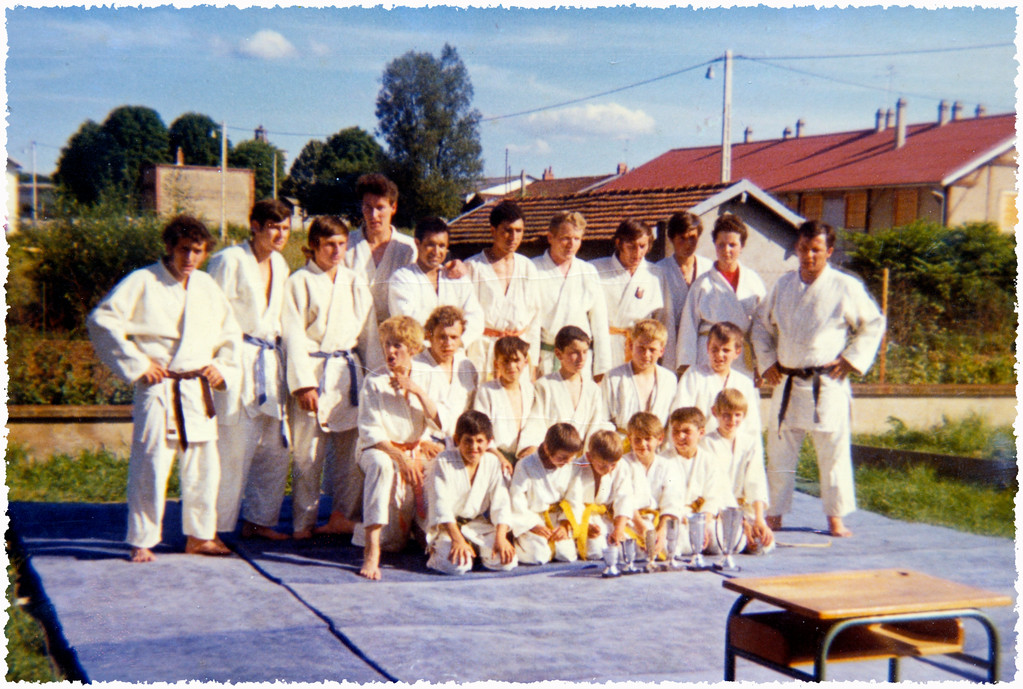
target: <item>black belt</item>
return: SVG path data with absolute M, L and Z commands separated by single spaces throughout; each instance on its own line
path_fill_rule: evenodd
M 818 405 L 821 383 L 821 374 L 827 372 L 828 367 L 788 368 L 783 366 L 777 363 L 778 371 L 787 377 L 783 390 L 780 408 L 778 416 L 778 424 L 780 429 L 788 407 L 794 378 L 807 379 L 812 379 L 812 393 L 814 404 L 814 423 L 819 423 Z

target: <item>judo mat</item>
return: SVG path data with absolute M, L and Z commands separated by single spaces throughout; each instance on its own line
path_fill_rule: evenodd
M 362 554 L 345 535 L 301 542 L 225 539 L 237 554 L 221 558 L 183 555 L 179 504 L 170 501 L 164 523 L 165 540 L 154 563 L 132 564 L 124 541 L 125 505 L 11 503 L 11 528 L 44 597 L 54 643 L 87 681 L 403 681 L 450 681 L 694 682 L 722 680 L 726 615 L 737 595 L 722 588 L 723 573 L 679 571 L 601 578 L 603 563 L 583 562 L 521 567 L 505 574 L 476 570 L 463 577 L 447 577 L 425 569 L 425 556 L 414 549 L 382 556 L 383 581 L 369 582 L 357 576 Z M 912 569 L 1016 597 L 1014 541 L 897 521 L 860 511 L 846 519 L 855 537 L 837 540 L 814 529 L 825 524 L 818 499 L 797 493 L 775 551 L 765 556 L 736 556 L 740 577 L 876 568 Z M 948 659 L 904 660 L 902 678 L 910 681 L 981 679 L 980 671 Z M 1016 611 L 1007 607 L 987 609 L 1001 636 L 1003 682 L 1016 678 Z M 832 664 L 828 675 L 835 680 L 885 680 L 887 661 Z M 737 678 L 760 682 L 785 680 L 781 675 L 739 659 Z M 982 654 L 987 641 L 978 623 L 966 621 L 967 652 Z

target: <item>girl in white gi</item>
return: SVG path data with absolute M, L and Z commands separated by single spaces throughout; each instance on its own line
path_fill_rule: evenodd
M 646 224 L 634 219 L 626 219 L 620 223 L 614 234 L 615 255 L 591 262 L 602 280 L 607 307 L 609 330 L 611 336 L 611 368 L 627 362 L 631 349 L 627 341 L 629 331 L 636 322 L 643 319 L 656 319 L 665 325 L 668 335 L 665 347 L 674 352 L 676 328 L 671 297 L 663 281 L 660 270 L 645 260 L 653 239 L 653 232 Z M 671 370 L 675 370 L 672 362 L 668 362 Z
M 564 326 L 555 337 L 555 353 L 560 364 L 559 369 L 538 379 L 535 384 L 535 397 L 529 420 L 524 428 L 519 453 L 520 457 L 535 451 L 549 427 L 558 422 L 567 422 L 575 426 L 585 440 L 596 430 L 613 428 L 609 421 L 603 395 L 598 385 L 585 373 L 591 341 L 588 335 L 581 329 L 575 326 Z
M 128 539 L 133 563 L 155 560 L 152 550 L 161 540 L 167 478 L 178 449 L 182 497 L 182 526 L 187 538 L 185 553 L 221 556 L 230 552 L 216 537 L 216 505 L 219 476 L 216 421 L 211 389 L 236 389 L 241 383 L 237 360 L 242 337 L 226 297 L 210 276 L 198 270 L 213 240 L 205 226 L 193 217 L 179 216 L 171 220 L 162 233 L 167 255 L 156 264 L 134 271 L 117 284 L 89 316 L 87 325 L 96 355 L 121 378 L 134 383 L 132 440 L 127 490 L 128 512 Z
M 397 210 L 399 192 L 397 186 L 382 174 L 372 173 L 360 176 L 356 182 L 356 194 L 361 200 L 363 227 L 351 233 L 344 260 L 346 266 L 362 277 L 371 291 L 375 313 L 379 323 L 388 317 L 388 287 L 391 276 L 400 268 L 416 261 L 416 249 L 413 239 L 395 230 L 391 222 Z
M 465 261 L 465 265 L 475 286 L 478 300 L 484 311 L 485 321 L 483 335 L 469 350 L 469 355 L 478 370 L 489 375 L 493 368 L 493 346 L 499 338 L 509 336 L 521 337 L 529 346 L 529 362 L 537 362 L 540 349 L 540 316 L 541 306 L 536 279 L 536 269 L 528 258 L 516 253 L 524 235 L 524 220 L 520 209 L 513 201 L 502 201 L 489 213 L 493 245 Z M 530 369 L 529 380 L 535 379 L 535 371 Z
M 707 363 L 707 337 L 710 327 L 717 322 L 728 321 L 738 325 L 746 337 L 749 334 L 755 309 L 765 295 L 766 290 L 760 276 L 738 261 L 748 236 L 747 226 L 736 216 L 727 212 L 717 219 L 712 232 L 717 258 L 712 269 L 696 280 L 691 287 L 678 324 L 677 343 L 677 366 L 686 367 Z M 736 362 L 735 368 L 749 376 L 754 376 L 753 351 L 747 350 L 747 360 Z
M 850 440 L 851 389 L 847 377 L 850 372 L 865 373 L 875 358 L 885 327 L 885 318 L 860 281 L 827 265 L 837 237 L 833 228 L 818 221 L 810 221 L 798 227 L 796 249 L 800 268 L 781 277 L 758 311 L 754 326 L 754 341 L 765 382 L 774 386 L 768 440 L 769 524 L 773 530 L 781 529 L 781 516 L 790 510 L 798 453 L 808 432 L 814 444 L 821 476 L 821 498 L 832 536 L 850 536 L 842 517 L 855 509 Z
M 529 345 L 518 337 L 508 336 L 499 339 L 494 345 L 494 362 L 496 377 L 478 388 L 472 408 L 487 415 L 492 421 L 495 446 L 503 458 L 506 471 L 510 476 L 515 461 L 524 448 L 521 437 L 534 403 L 535 390 L 533 384 L 521 374 L 528 366 Z
M 447 447 L 447 439 L 452 436 L 457 418 L 469 407 L 478 384 L 478 374 L 474 366 L 465 355 L 461 346 L 461 338 L 466 321 L 461 310 L 455 306 L 440 306 L 427 317 L 425 328 L 429 347 L 416 355 L 414 360 L 423 364 L 431 372 L 426 387 L 428 397 L 437 405 L 441 428 L 423 440 L 420 445 L 421 450 L 432 458 Z
M 664 425 L 657 416 L 648 412 L 638 412 L 629 419 L 627 430 L 631 451 L 623 457 L 623 462 L 633 470 L 635 515 L 633 519 L 637 539 L 646 549 L 645 540 L 648 530 L 656 528 L 656 537 L 654 553 L 664 553 L 669 520 L 678 520 L 684 512 L 681 468 L 677 463 L 657 453 L 664 440 Z
M 711 409 L 718 423 L 717 429 L 704 435 L 701 445 L 726 472 L 735 500 L 744 510 L 743 535 L 737 549 L 752 552 L 768 552 L 773 549 L 773 534 L 765 519 L 768 495 L 761 437 L 741 432 L 741 426 L 747 422 L 746 412 L 748 408 L 747 400 L 741 392 L 733 388 L 726 388 L 718 394 Z M 723 535 L 718 528 L 716 534 L 719 550 L 722 545 Z
M 233 532 L 238 520 L 243 494 L 245 498 L 241 534 L 243 538 L 260 537 L 278 541 L 288 537 L 275 530 L 284 496 L 290 458 L 286 430 L 285 407 L 288 395 L 283 362 L 283 343 L 281 339 L 281 317 L 285 286 L 290 270 L 281 253 L 290 235 L 290 209 L 279 200 L 266 200 L 255 203 L 250 213 L 251 238 L 246 242 L 223 250 L 211 257 L 207 270 L 222 289 L 243 332 L 240 359 L 242 379 L 240 389 L 227 397 L 218 415 L 218 448 L 221 469 L 217 508 L 218 532 Z
M 361 482 L 355 470 L 355 447 L 358 437 L 359 392 L 364 365 L 375 366 L 382 360 L 372 300 L 368 287 L 355 273 L 341 265 L 348 239 L 348 225 L 338 217 L 317 216 L 309 228 L 308 263 L 291 275 L 286 284 L 282 320 L 289 386 L 291 393 L 289 413 L 293 442 L 293 538 L 308 539 L 316 525 L 321 483 L 325 459 L 332 498 L 331 521 L 323 528 L 332 533 L 350 530 L 358 512 Z
M 673 411 L 669 419 L 670 444 L 665 456 L 678 463 L 683 479 L 682 518 L 686 527 L 681 530 L 677 554 L 692 556 L 693 552 L 688 535 L 688 516 L 701 511 L 706 515 L 706 527 L 703 553 L 718 553 L 715 535 L 715 518 L 722 507 L 736 506 L 736 501 L 730 489 L 725 472 L 708 452 L 700 448 L 706 420 L 702 412 L 694 407 L 683 407 Z
M 579 523 L 576 532 L 578 555 L 589 560 L 600 560 L 606 547 L 616 547 L 627 538 L 626 528 L 634 513 L 633 476 L 631 469 L 620 461 L 623 454 L 622 442 L 616 431 L 602 430 L 594 433 L 589 440 L 584 463 L 575 463 L 567 500 Z
M 719 392 L 727 387 L 739 390 L 750 402 L 741 431 L 756 438 L 762 444 L 762 427 L 758 403 L 760 396 L 751 378 L 732 367 L 733 362 L 742 356 L 744 334 L 738 326 L 727 321 L 711 325 L 707 339 L 708 363 L 687 368 L 680 378 L 675 396 L 671 404 L 671 409 L 689 406 L 696 406 L 706 415 L 710 414 L 714 400 Z M 717 427 L 716 419 L 710 416 L 705 430 L 709 433 Z
M 615 427 L 624 435 L 629 420 L 636 412 L 645 411 L 653 413 L 666 424 L 678 382 L 673 372 L 656 363 L 664 349 L 667 333 L 664 324 L 652 319 L 638 321 L 631 329 L 629 341 L 631 353 L 630 361 L 611 370 L 601 384 L 601 388 L 610 418 Z
M 426 566 L 446 574 L 461 575 L 471 570 L 477 551 L 484 568 L 506 572 L 517 566 L 516 550 L 508 538 L 512 516 L 510 500 L 497 457 L 487 449 L 493 438 L 490 420 L 481 412 L 467 411 L 456 422 L 454 441 L 457 449 L 440 455 L 430 471 L 427 484 L 429 512 L 427 538 L 429 558 Z
M 580 328 L 592 342 L 592 358 L 586 368 L 586 377 L 595 377 L 598 382 L 611 367 L 610 339 L 604 335 L 608 332 L 607 305 L 599 275 L 593 266 L 575 257 L 581 245 L 586 225 L 585 219 L 579 212 L 559 211 L 551 219 L 547 235 L 549 248 L 543 255 L 532 259 L 537 272 L 539 292 L 542 305 L 541 316 L 539 374 L 544 375 L 556 371 L 559 364 L 554 351 L 556 335 L 564 327 L 570 325 Z
M 435 217 L 427 217 L 417 222 L 414 233 L 417 256 L 415 262 L 396 270 L 390 280 L 388 295 L 389 312 L 395 315 L 407 315 L 424 324 L 432 312 L 440 306 L 449 305 L 457 307 L 462 311 L 465 324 L 461 340 L 463 346 L 468 347 L 482 335 L 484 319 L 483 311 L 477 299 L 474 284 L 466 277 L 453 278 L 445 272 L 444 263 L 448 253 L 449 231 L 445 221 Z
M 660 271 L 671 298 L 674 322 L 681 323 L 681 313 L 691 286 L 696 279 L 711 269 L 714 261 L 696 253 L 697 245 L 703 230 L 702 222 L 698 216 L 687 211 L 674 213 L 669 219 L 667 225 L 667 238 L 673 249 L 673 253 L 654 264 Z M 669 368 L 672 358 L 666 355 L 664 365 Z
M 574 537 L 575 529 L 575 517 L 564 510 L 573 473 L 571 462 L 584 448 L 583 440 L 575 427 L 568 423 L 554 423 L 547 431 L 536 452 L 517 462 L 509 491 L 515 520 L 512 527 L 516 542 L 516 553 L 521 564 L 544 564 L 554 559 L 565 562 L 577 561 L 577 551 Z
M 357 463 L 365 477 L 363 492 L 363 521 L 354 528 L 352 544 L 364 547 L 364 560 L 360 575 L 375 581 L 381 578 L 379 564 L 381 550 L 398 551 L 405 546 L 414 521 L 422 522 L 427 516 L 423 481 L 433 459 L 419 450 L 420 441 L 428 430 L 440 431 L 441 424 L 437 406 L 426 392 L 431 374 L 426 365 L 412 359 L 422 348 L 423 330 L 415 320 L 407 316 L 394 316 L 381 323 L 379 333 L 387 366 L 366 377 L 361 395 L 358 420 L 360 455 Z

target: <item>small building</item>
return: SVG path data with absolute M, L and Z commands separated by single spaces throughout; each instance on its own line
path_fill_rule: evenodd
M 223 200 L 224 214 L 227 222 L 247 227 L 249 214 L 254 201 L 255 192 L 254 174 L 252 170 L 241 168 L 230 168 L 222 172 L 221 168 L 178 164 L 159 164 L 146 169 L 143 178 L 143 203 L 146 208 L 154 210 L 158 215 L 165 216 L 186 213 L 199 217 L 210 226 L 219 226 L 222 203 L 222 174 L 224 191 Z
M 10 234 L 18 231 L 19 217 L 20 213 L 19 204 L 19 174 L 23 166 L 11 157 L 7 157 L 6 174 L 6 202 L 5 233 Z

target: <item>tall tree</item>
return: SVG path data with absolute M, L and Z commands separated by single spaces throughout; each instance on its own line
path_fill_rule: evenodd
M 259 200 L 272 198 L 274 194 L 273 182 L 274 154 L 276 153 L 277 178 L 279 182 L 284 179 L 285 169 L 285 155 L 283 151 L 264 141 L 254 139 L 240 142 L 229 155 L 229 166 L 237 168 L 247 168 L 254 171 L 255 179 L 255 199 Z
M 388 171 L 403 193 L 399 207 L 399 223 L 410 224 L 415 218 L 433 214 L 449 217 L 457 213 L 461 205 L 460 197 L 479 177 L 483 168 L 479 130 L 480 112 L 472 107 L 473 88 L 468 73 L 455 48 L 445 44 L 439 59 L 429 53 L 411 51 L 389 63 L 385 68 L 376 104 L 379 131 L 388 147 Z
M 222 131 L 220 125 L 207 115 L 191 112 L 180 116 L 171 125 L 169 131 L 169 153 L 172 160 L 176 158 L 176 152 L 178 148 L 182 149 L 185 163 L 190 165 L 209 166 L 219 166 L 221 161 L 221 143 Z M 230 156 L 231 143 L 228 139 L 228 152 Z
M 62 149 L 57 165 L 55 180 L 61 189 L 80 202 L 90 204 L 97 202 L 111 182 L 109 158 L 112 143 L 99 124 L 91 120 L 86 120 Z
M 360 201 L 355 195 L 355 182 L 360 175 L 379 170 L 383 160 L 383 150 L 371 135 L 358 127 L 350 127 L 333 134 L 324 142 L 313 140 L 308 142 L 293 164 L 288 178 L 282 187 L 283 193 L 297 197 L 309 214 L 339 214 L 356 217 L 359 212 Z
M 121 106 L 112 111 L 104 122 L 102 128 L 111 143 L 109 162 L 112 184 L 127 198 L 137 203 L 141 198 L 143 170 L 148 166 L 169 161 L 167 129 L 156 110 L 142 106 Z

